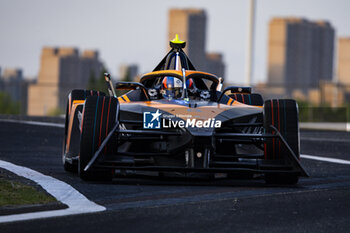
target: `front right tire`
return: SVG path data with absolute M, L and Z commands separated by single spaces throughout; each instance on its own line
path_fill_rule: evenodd
M 274 99 L 265 101 L 264 108 L 264 127 L 266 133 L 275 134 L 274 130 L 270 128 L 270 125 L 273 125 L 281 134 L 287 142 L 290 147 L 299 160 L 300 159 L 299 144 L 298 108 L 296 101 L 291 99 Z M 285 160 L 284 154 L 289 153 L 282 143 L 279 139 L 274 138 L 267 141 L 264 145 L 265 160 L 272 162 L 284 162 Z M 280 173 L 265 173 L 265 179 L 266 183 L 273 184 L 287 184 L 289 185 L 298 183 L 299 178 L 298 174 Z

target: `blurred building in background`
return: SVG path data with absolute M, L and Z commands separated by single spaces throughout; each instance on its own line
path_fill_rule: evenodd
M 223 62 L 223 57 L 221 53 L 207 53 L 206 56 L 206 69 L 205 69 L 207 72 L 212 73 L 218 76 L 219 77 L 224 77 L 225 67 L 224 63 Z
M 86 89 L 88 83 L 90 78 L 97 78 L 102 69 L 102 65 L 98 57 L 98 52 L 93 50 L 86 50 L 80 55 L 77 48 L 68 48 L 46 47 L 42 49 L 40 68 L 37 83 L 29 86 L 28 93 L 28 115 L 45 115 L 56 114 L 59 112 L 64 112 L 66 103 L 67 96 L 72 89 Z
M 27 81 L 23 78 L 23 74 L 22 69 L 14 68 L 5 68 L 2 74 L 0 69 L 0 91 L 7 93 L 11 98 L 11 100 L 16 102 L 20 104 L 20 108 L 19 110 L 20 114 L 26 114 L 27 108 L 27 91 L 28 81 Z
M 199 9 L 170 9 L 169 14 L 168 39 L 168 41 L 172 40 L 175 37 L 175 33 L 179 35 L 180 39 L 186 41 L 186 46 L 184 50 L 187 54 L 196 68 L 199 69 L 204 69 L 206 66 L 206 56 L 205 52 L 206 36 L 206 21 L 207 19 L 205 10 Z M 169 46 L 167 43 L 167 49 Z
M 328 21 L 311 21 L 301 18 L 274 18 L 270 21 L 269 28 L 269 37 L 268 44 L 269 48 L 268 63 L 268 80 L 267 84 L 271 92 L 274 93 L 274 89 L 278 89 L 278 94 L 282 94 L 282 96 L 291 96 L 296 95 L 300 97 L 304 95 L 305 99 L 310 89 L 319 88 L 320 81 L 331 81 L 333 77 L 334 38 L 335 36 L 335 30 Z
M 208 72 L 215 74 L 220 77 L 224 76 L 225 65 L 224 64 L 222 55 L 218 53 L 207 54 L 205 46 L 206 45 L 207 13 L 202 9 L 170 9 L 169 12 L 168 31 L 168 35 L 167 48 L 169 48 L 169 41 L 172 40 L 177 33 L 179 35 L 180 39 L 186 41 L 186 46 L 185 51 L 189 57 L 196 69 Z
M 139 74 L 139 72 L 138 65 L 134 64 L 123 64 L 119 66 L 119 80 L 124 81 L 136 81 Z
M 336 79 L 331 81 L 325 80 L 320 81 L 318 89 L 313 89 L 309 91 L 309 101 L 316 105 L 327 105 L 333 107 L 338 107 L 350 102 L 350 38 L 342 37 L 337 40 L 337 72 Z
M 344 37 L 338 39 L 338 45 L 337 72 L 337 76 L 339 84 L 341 84 L 345 86 L 347 91 L 350 92 L 350 37 Z

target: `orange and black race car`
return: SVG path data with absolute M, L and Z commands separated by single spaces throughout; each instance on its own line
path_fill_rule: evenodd
M 183 174 L 210 173 L 228 174 L 228 176 L 261 174 L 268 183 L 296 184 L 300 176 L 309 176 L 300 163 L 299 144 L 298 109 L 296 101 L 288 99 L 276 99 L 263 101 L 261 95 L 251 92 L 251 88 L 230 86 L 222 90 L 223 79 L 209 73 L 197 71 L 183 50 L 186 43 L 177 38 L 170 42 L 171 50 L 153 71 L 142 76 L 139 82 L 119 82 L 113 87 L 109 74 L 105 74 L 109 95 L 100 92 L 85 90 L 73 90 L 68 97 L 63 154 L 63 163 L 66 171 L 78 171 L 79 176 L 84 180 L 111 179 L 116 172 L 125 174 L 129 171 L 151 171 L 161 173 L 175 172 Z M 116 97 L 117 90 L 130 90 L 126 94 Z

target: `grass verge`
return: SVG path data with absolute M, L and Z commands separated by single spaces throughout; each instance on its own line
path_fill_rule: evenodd
M 42 204 L 46 204 L 56 202 L 56 199 L 43 191 L 37 189 L 28 184 L 15 180 L 10 179 L 0 172 L 0 207 L 10 206 L 25 205 Z

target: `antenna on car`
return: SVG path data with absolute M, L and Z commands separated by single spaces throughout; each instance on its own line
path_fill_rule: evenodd
M 174 39 L 169 42 L 170 43 L 170 47 L 176 52 L 175 59 L 175 70 L 180 70 L 179 66 L 180 64 L 182 65 L 181 59 L 180 57 L 180 53 L 181 49 L 185 48 L 186 44 L 186 42 L 179 39 L 179 38 L 178 34 L 176 34 Z
M 170 41 L 170 47 L 174 49 L 175 50 L 179 50 L 185 48 L 186 44 L 186 42 L 179 39 L 179 38 L 178 34 L 176 34 L 174 39 Z
M 153 71 L 166 70 L 170 69 L 170 65 L 172 60 L 176 54 L 177 52 L 180 58 L 181 66 L 189 70 L 196 70 L 196 69 L 186 54 L 183 50 L 186 46 L 186 42 L 179 39 L 179 35 L 177 33 L 175 37 L 175 38 L 169 42 L 171 49 L 167 54 L 161 61 L 153 70 Z

